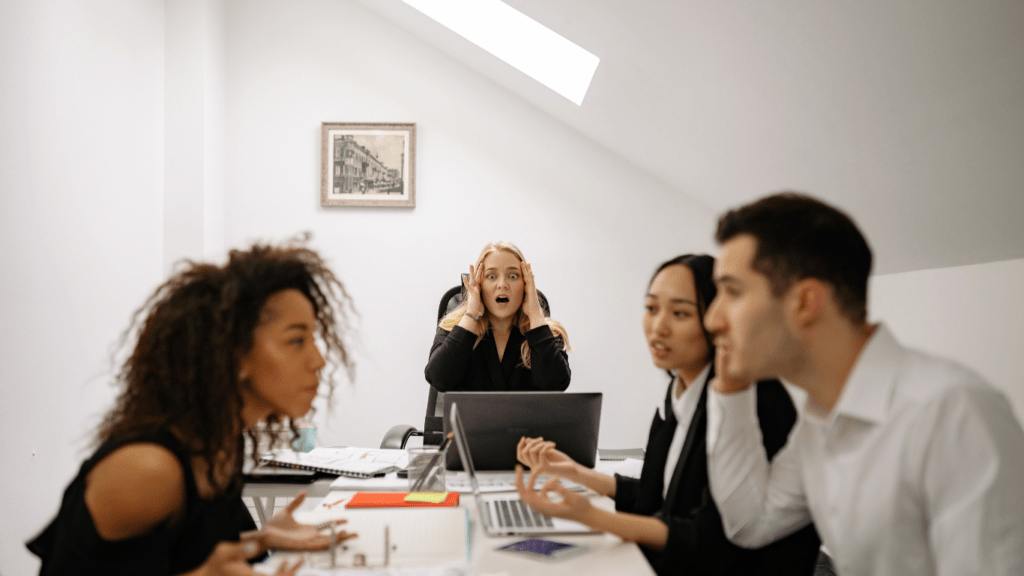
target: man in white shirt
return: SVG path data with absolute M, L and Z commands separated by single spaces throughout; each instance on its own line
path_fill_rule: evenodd
M 760 547 L 787 535 L 813 521 L 841 576 L 976 575 L 1024 575 L 1024 434 L 1005 397 L 964 366 L 902 347 L 884 326 L 867 323 L 866 299 L 872 252 L 854 223 L 843 213 L 810 197 L 789 193 L 770 196 L 722 216 L 716 236 L 723 249 L 713 272 L 719 293 L 705 316 L 705 325 L 716 337 L 718 375 L 709 391 L 707 445 L 711 490 L 730 540 L 744 547 Z M 806 406 L 786 445 L 769 464 L 761 444 L 751 381 L 778 377 L 808 392 Z

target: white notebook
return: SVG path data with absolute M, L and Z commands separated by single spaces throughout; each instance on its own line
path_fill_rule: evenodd
M 407 466 L 408 456 L 406 450 L 394 449 L 379 449 L 350 447 L 338 448 L 324 448 L 318 447 L 308 452 L 298 452 L 290 449 L 276 450 L 261 458 L 262 462 L 275 466 L 281 466 L 322 472 L 344 476 L 360 478 L 369 478 L 382 476 L 387 472 Z

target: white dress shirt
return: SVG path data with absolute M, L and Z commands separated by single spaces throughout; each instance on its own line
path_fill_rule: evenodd
M 674 379 L 671 392 L 673 400 L 672 407 L 677 423 L 668 453 L 664 472 L 663 499 L 667 499 L 670 482 L 678 462 L 684 442 L 710 371 L 710 362 L 679 397 L 675 396 L 680 383 L 678 377 Z M 663 412 L 664 401 L 659 407 L 659 413 Z M 665 414 L 660 415 L 665 419 Z
M 1024 434 L 1005 397 L 963 366 L 901 347 L 885 327 L 879 325 L 861 353 L 831 414 L 809 399 L 787 444 L 769 465 L 761 443 L 754 389 L 724 396 L 709 390 L 707 443 L 710 486 L 729 539 L 744 547 L 758 547 L 791 533 L 813 521 L 841 576 L 967 576 L 1024 575 Z

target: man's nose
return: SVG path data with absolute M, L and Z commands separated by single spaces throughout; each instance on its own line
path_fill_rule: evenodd
M 720 300 L 716 295 L 716 298 L 712 301 L 705 314 L 704 321 L 704 325 L 708 332 L 715 334 L 719 332 L 723 328 L 724 324 L 722 320 L 720 309 Z

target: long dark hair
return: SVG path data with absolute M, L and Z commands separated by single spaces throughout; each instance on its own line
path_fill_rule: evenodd
M 97 432 L 96 443 L 147 438 L 159 432 L 171 432 L 181 440 L 186 452 L 205 461 L 209 483 L 219 493 L 240 490 L 241 475 L 235 472 L 228 481 L 217 479 L 218 462 L 228 455 L 237 472 L 241 471 L 242 388 L 249 383 L 239 381 L 239 359 L 253 347 L 255 329 L 267 298 L 282 290 L 292 288 L 301 291 L 313 305 L 318 335 L 323 343 L 329 399 L 334 387 L 331 375 L 343 366 L 351 380 L 354 367 L 342 338 L 349 331 L 348 316 L 354 312 L 346 290 L 317 253 L 303 245 L 308 235 L 279 246 L 255 244 L 246 250 L 231 250 L 227 264 L 220 266 L 189 261 L 148 298 L 134 315 L 120 342 L 121 349 L 130 352 L 118 371 L 117 380 L 122 389 L 113 409 L 106 415 Z M 273 446 L 285 435 L 285 427 L 277 414 L 268 417 L 266 432 Z M 257 432 L 249 429 L 253 459 L 257 461 Z M 291 437 L 295 436 L 294 424 L 289 423 Z
M 714 360 L 715 350 L 712 336 L 704 326 L 704 315 L 717 293 L 717 289 L 713 281 L 713 268 L 715 259 L 708 255 L 684 254 L 664 262 L 657 267 L 648 284 L 648 289 L 660 272 L 673 265 L 681 265 L 687 267 L 691 272 L 694 279 L 697 302 L 698 318 L 709 349 L 708 361 Z

